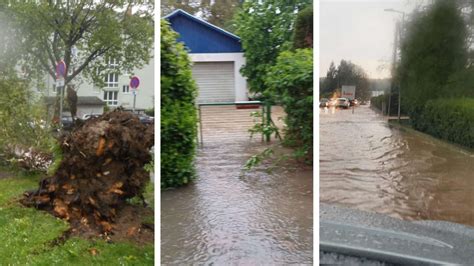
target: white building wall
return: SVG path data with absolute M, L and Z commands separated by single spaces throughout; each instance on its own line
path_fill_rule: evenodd
M 140 81 L 140 84 L 137 91 L 136 102 L 136 108 L 141 109 L 148 109 L 154 107 L 154 60 L 152 59 L 150 63 L 143 68 L 135 71 L 134 75 L 138 77 Z M 119 104 L 128 109 L 131 109 L 133 106 L 133 95 L 131 87 L 128 93 L 123 93 L 123 85 L 129 85 L 130 81 L 130 76 L 126 75 L 119 76 L 119 93 L 118 98 Z
M 154 107 L 154 59 L 152 58 L 149 63 L 142 68 L 134 70 L 134 75 L 138 76 L 140 80 L 140 84 L 138 90 L 136 98 L 136 109 L 148 109 Z M 118 91 L 118 106 L 122 106 L 127 109 L 131 109 L 133 106 L 133 96 L 131 88 L 128 93 L 123 93 L 123 85 L 129 85 L 130 81 L 130 74 L 124 73 L 118 77 L 118 87 L 113 89 L 106 88 L 103 90 L 113 90 Z M 96 96 L 103 101 L 104 93 L 102 89 L 83 79 L 81 83 L 76 84 L 77 92 L 77 96 Z M 47 89 L 45 96 L 52 96 L 57 94 L 53 89 L 55 82 L 49 75 L 44 82 Z
M 244 53 L 190 53 L 189 56 L 192 62 L 234 62 L 234 67 L 235 89 L 235 101 L 247 101 L 248 99 L 247 86 L 247 82 L 240 72 L 240 69 L 245 63 Z

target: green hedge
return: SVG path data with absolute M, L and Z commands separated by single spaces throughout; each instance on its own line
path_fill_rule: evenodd
M 180 186 L 189 183 L 195 176 L 194 160 L 196 144 L 195 140 L 197 132 L 196 127 L 197 120 L 195 104 L 195 99 L 197 95 L 197 88 L 191 74 L 191 67 L 186 50 L 182 44 L 176 42 L 177 34 L 171 30 L 167 22 L 162 20 L 161 23 L 161 188 Z
M 433 136 L 459 144 L 470 148 L 474 148 L 474 98 L 460 98 L 458 99 L 443 99 L 429 100 L 426 104 L 417 123 L 414 125 L 416 129 L 427 133 Z
M 296 50 L 283 52 L 278 56 L 276 65 L 271 68 L 266 83 L 272 93 L 279 103 L 281 102 L 287 115 L 286 120 L 286 129 L 285 140 L 286 144 L 299 148 L 296 150 L 298 157 L 304 158 L 306 162 L 312 163 L 313 149 L 313 56 L 312 49 L 296 49 Z

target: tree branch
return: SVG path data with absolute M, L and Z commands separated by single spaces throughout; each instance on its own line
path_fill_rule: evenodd
M 37 58 L 44 69 L 46 71 L 47 71 L 52 78 L 55 79 L 56 76 L 55 73 L 49 66 L 42 56 L 31 49 L 29 49 L 27 50 Z
M 67 77 L 66 83 L 68 83 L 73 79 L 80 73 L 81 73 L 84 68 L 93 60 L 101 56 L 106 53 L 106 52 L 112 48 L 112 46 L 108 46 L 110 47 L 98 49 L 91 53 L 87 58 L 81 65 L 81 66 L 74 71 L 71 75 Z

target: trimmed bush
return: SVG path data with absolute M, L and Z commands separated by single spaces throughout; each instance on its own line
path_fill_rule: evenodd
M 167 22 L 162 20 L 161 23 L 161 188 L 181 186 L 189 183 L 195 176 L 194 160 L 196 143 L 195 140 L 197 132 L 196 127 L 197 120 L 195 104 L 195 99 L 197 95 L 197 88 L 191 74 L 191 65 L 186 50 L 182 44 L 176 42 L 177 34 L 171 30 Z
M 426 104 L 421 114 L 419 121 L 414 125 L 415 129 L 425 132 L 435 137 L 453 142 L 470 148 L 474 148 L 474 98 L 461 98 L 457 99 L 443 99 L 429 100 Z
M 285 142 L 287 145 L 297 147 L 296 153 L 299 157 L 304 158 L 307 163 L 312 163 L 313 149 L 313 56 L 312 49 L 296 49 L 296 50 L 282 52 L 278 57 L 275 66 L 271 67 L 267 77 L 266 84 L 278 102 L 281 102 L 287 114 L 286 121 L 286 127 Z

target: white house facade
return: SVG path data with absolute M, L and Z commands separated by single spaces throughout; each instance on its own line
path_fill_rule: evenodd
M 192 75 L 198 86 L 198 103 L 216 103 L 246 101 L 248 100 L 248 95 L 247 82 L 240 72 L 241 67 L 245 64 L 245 59 L 241 44 L 239 37 L 190 14 L 182 10 L 176 10 L 164 18 L 169 21 L 171 28 L 179 34 L 178 41 L 182 42 L 187 47 L 190 59 L 193 63 L 192 70 Z
M 120 106 L 126 109 L 133 109 L 134 91 L 129 87 L 131 74 L 125 73 L 119 75 L 118 73 L 104 74 L 104 75 L 105 86 L 101 88 L 84 79 L 79 82 L 73 80 L 71 83 L 74 85 L 78 98 L 78 105 L 77 116 L 82 117 L 86 114 L 102 114 L 105 105 L 112 109 Z M 152 58 L 149 63 L 142 68 L 135 70 L 133 74 L 140 79 L 140 85 L 136 91 L 135 110 L 140 111 L 146 110 L 154 107 L 154 59 Z M 49 76 L 45 80 L 46 90 L 43 94 L 48 98 L 54 97 L 57 93 L 54 79 Z M 118 62 L 112 62 L 112 66 L 120 63 Z

